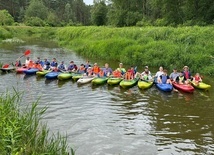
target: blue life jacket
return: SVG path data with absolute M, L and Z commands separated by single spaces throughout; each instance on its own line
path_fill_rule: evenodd
M 57 67 L 58 64 L 56 64 L 58 63 L 53 61 L 50 65 L 53 67 Z
M 60 70 L 65 70 L 65 65 L 64 64 L 60 64 L 58 68 Z
M 163 84 L 166 84 L 167 80 L 167 76 L 165 75 L 161 75 L 161 80 Z
M 73 65 L 69 65 L 68 70 L 73 70 L 74 68 L 74 63 Z

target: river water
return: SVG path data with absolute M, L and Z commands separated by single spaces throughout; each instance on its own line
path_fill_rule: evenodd
M 51 132 L 55 133 L 59 132 L 63 135 L 67 135 L 69 145 L 75 150 L 77 155 L 152 155 L 159 154 L 163 155 L 170 154 L 214 154 L 214 89 L 214 80 L 210 77 L 206 76 L 203 80 L 213 86 L 209 91 L 195 90 L 194 94 L 190 94 L 179 92 L 165 93 L 161 92 L 154 86 L 148 90 L 140 91 L 137 86 L 129 89 L 122 89 L 118 86 L 111 87 L 107 85 L 93 86 L 89 83 L 81 86 L 71 80 L 66 81 L 48 80 L 34 76 L 26 76 L 23 74 L 9 73 L 3 74 L 0 75 L 0 92 L 10 91 L 14 88 L 19 91 L 24 92 L 23 99 L 23 106 L 30 104 L 40 98 L 39 102 L 41 107 L 48 106 L 48 109 L 42 121 L 47 122 Z M 54 43 L 35 41 L 28 43 L 19 45 L 5 44 L 0 48 L 0 62 L 6 63 L 15 61 L 27 49 L 31 49 L 31 55 L 29 56 L 35 60 L 37 56 L 51 60 L 55 56 L 59 62 L 63 60 L 67 63 L 73 59 L 78 66 L 86 60 L 70 51 L 58 47 Z M 109 62 L 112 68 L 117 68 L 118 62 Z M 102 66 L 105 62 L 99 60 L 95 60 Z M 137 68 L 141 72 L 141 66 Z M 94 63 L 95 59 L 90 61 Z M 22 62 L 25 62 L 23 57 Z

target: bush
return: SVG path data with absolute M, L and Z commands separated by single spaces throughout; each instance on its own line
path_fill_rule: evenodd
M 37 17 L 28 17 L 30 18 L 26 18 L 25 23 L 27 26 L 37 26 L 41 27 L 46 25 L 46 22 L 43 20 Z
M 7 10 L 0 10 L 0 25 L 12 25 L 14 23 L 14 19 L 13 18 L 9 13 Z

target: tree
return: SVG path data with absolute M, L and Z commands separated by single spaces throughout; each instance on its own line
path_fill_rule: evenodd
M 106 25 L 107 19 L 107 7 L 104 1 L 99 1 L 101 2 L 95 2 L 95 3 L 91 10 L 91 15 L 92 23 L 98 26 L 105 25 Z
M 9 13 L 7 10 L 0 10 L 0 25 L 12 25 L 14 23 L 14 19 L 13 18 Z

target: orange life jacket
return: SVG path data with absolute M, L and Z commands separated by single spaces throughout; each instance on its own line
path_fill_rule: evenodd
M 102 71 L 100 71 L 99 74 L 100 77 L 103 77 L 104 76 L 104 72 Z
M 100 72 L 100 68 L 98 66 L 94 66 L 92 70 L 94 72 L 92 73 L 98 74 Z
M 38 70 L 43 70 L 43 66 L 42 68 L 41 64 L 35 64 L 35 68 L 40 69 Z
M 35 64 L 31 61 L 30 61 L 27 67 L 30 68 L 34 68 L 35 66 Z
M 121 77 L 122 75 L 120 71 L 116 70 L 117 71 L 113 71 L 113 76 L 116 77 Z

